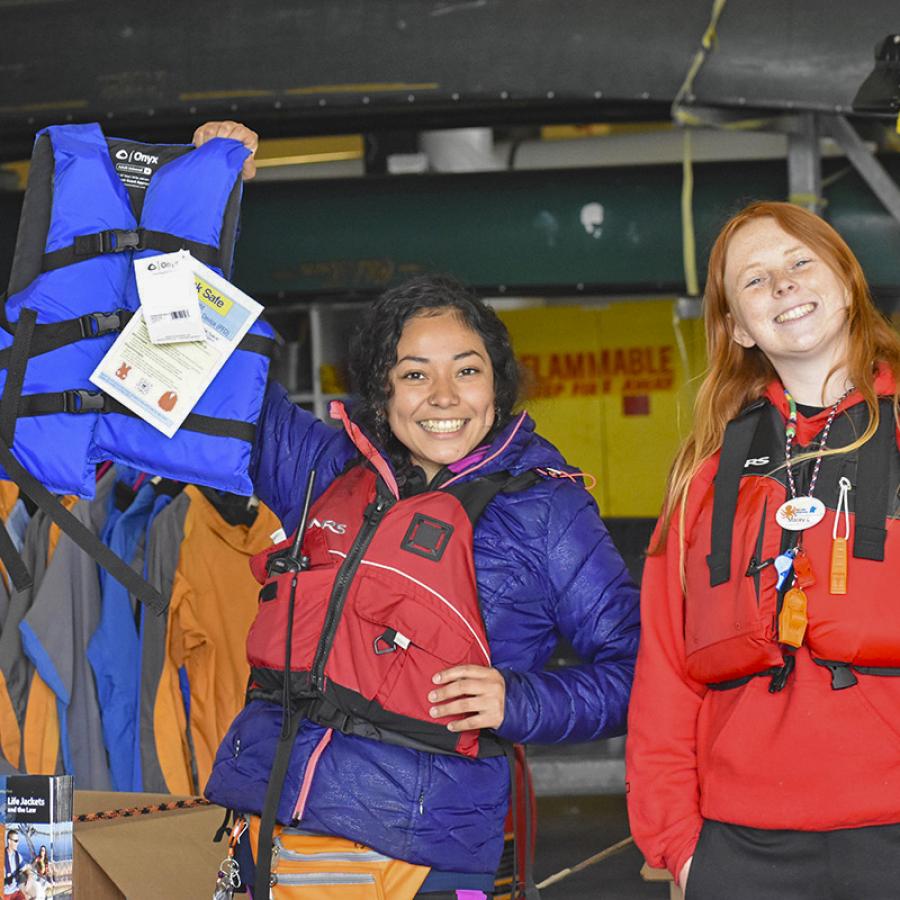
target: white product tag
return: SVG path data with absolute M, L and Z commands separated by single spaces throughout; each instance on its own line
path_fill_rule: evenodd
M 287 540 L 287 536 L 283 528 L 279 528 L 271 534 L 270 538 L 274 544 L 278 544 L 283 542 Z
M 205 265 L 191 258 L 195 289 L 195 297 L 199 298 L 205 340 L 180 343 L 153 344 L 142 314 L 134 315 L 90 376 L 90 381 L 170 438 L 174 435 L 263 309 L 261 305 Z
M 194 281 L 194 260 L 187 250 L 134 260 L 136 282 L 142 310 L 151 342 L 158 344 L 205 340 L 205 331 Z

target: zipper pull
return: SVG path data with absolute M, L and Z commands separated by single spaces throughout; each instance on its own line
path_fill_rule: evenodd
M 390 504 L 386 498 L 380 497 L 376 497 L 376 499 L 369 504 L 364 513 L 364 519 L 370 524 L 378 519 L 384 512 Z
M 777 568 L 777 561 L 772 558 L 760 561 L 759 561 L 754 554 L 749 561 L 747 571 L 744 573 L 747 578 L 755 575 L 766 568 L 774 562 Z

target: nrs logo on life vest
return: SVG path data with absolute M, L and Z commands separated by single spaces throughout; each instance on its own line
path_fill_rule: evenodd
M 331 533 L 342 535 L 346 533 L 347 529 L 347 525 L 343 523 L 337 523 L 332 520 L 326 520 L 322 521 L 316 518 L 312 518 L 308 527 L 311 528 L 315 527 L 330 531 Z
M 224 296 L 200 277 L 195 276 L 195 284 L 199 299 L 211 309 L 223 317 L 228 315 L 233 306 L 233 301 Z

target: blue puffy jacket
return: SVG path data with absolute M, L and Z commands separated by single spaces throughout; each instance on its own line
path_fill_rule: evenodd
M 504 674 L 507 686 L 505 718 L 497 734 L 514 742 L 584 741 L 623 733 L 639 633 L 637 591 L 585 488 L 571 480 L 547 478 L 522 493 L 498 495 L 479 518 L 473 538 L 479 595 L 494 666 Z M 336 733 L 317 764 L 302 823 L 305 828 L 360 841 L 387 855 L 442 870 L 479 873 L 495 872 L 501 852 L 510 785 L 505 757 L 476 760 L 427 753 Z M 251 467 L 258 496 L 280 517 L 288 533 L 296 527 L 308 470 L 316 466 L 319 495 L 357 452 L 346 436 L 290 403 L 280 385 L 269 385 Z M 256 700 L 238 715 L 219 749 L 205 794 L 216 803 L 256 814 L 261 810 L 281 725 L 281 706 Z M 513 475 L 537 467 L 564 468 L 563 457 L 526 422 L 507 449 L 478 473 L 508 470 Z M 296 741 L 278 812 L 278 821 L 289 822 L 309 758 L 324 729 L 304 721 Z M 586 663 L 560 670 L 542 671 L 562 634 Z

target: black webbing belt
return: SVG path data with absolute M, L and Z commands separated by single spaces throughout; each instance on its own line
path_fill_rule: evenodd
M 96 337 L 120 331 L 134 314 L 129 310 L 120 309 L 107 313 L 91 313 L 75 318 L 58 322 L 34 325 L 29 347 L 29 358 L 53 351 L 86 338 Z M 8 368 L 13 349 L 11 346 L 0 351 L 0 369 Z M 3 327 L 15 336 L 20 326 L 19 322 L 14 323 L 6 322 Z
M 120 332 L 135 314 L 134 310 L 118 309 L 110 312 L 97 312 L 62 321 L 35 325 L 30 344 L 29 359 L 84 339 Z M 236 349 L 257 354 L 271 358 L 274 352 L 275 342 L 273 338 L 256 334 L 246 334 L 238 344 Z M 11 358 L 12 346 L 0 351 L 0 369 L 6 368 Z M 7 321 L 1 325 L 14 335 L 20 326 L 18 322 L 12 323 Z
M 257 848 L 254 894 L 261 897 L 268 896 L 271 883 L 271 864 L 273 836 L 278 808 L 296 737 L 304 717 L 300 711 L 294 711 L 292 715 L 285 720 L 286 727 L 280 736 L 269 777 L 265 799 L 261 812 L 259 834 Z
M 27 417 L 65 413 L 116 413 L 139 419 L 137 414 L 113 398 L 99 391 L 76 389 L 67 391 L 19 396 L 18 404 L 18 417 Z M 257 427 L 252 423 L 241 420 L 212 417 L 190 412 L 179 429 L 212 436 L 240 439 L 252 444 Z
M 186 249 L 195 258 L 207 265 L 214 267 L 219 265 L 220 252 L 218 247 L 180 237 L 169 233 L 140 228 L 131 230 L 112 229 L 90 234 L 78 235 L 71 245 L 44 254 L 42 260 L 42 272 L 49 272 L 85 260 L 108 254 L 149 249 L 165 253 Z
M 130 592 L 155 612 L 162 613 L 167 605 L 160 593 L 136 573 L 132 568 L 116 555 L 88 528 L 74 516 L 20 463 L 11 450 L 14 441 L 19 402 L 36 321 L 36 311 L 23 308 L 17 327 L 7 372 L 7 377 L 0 403 L 0 463 L 10 477 L 61 530 L 94 559 Z M 14 585 L 18 589 L 27 588 L 33 581 L 17 552 L 15 558 L 3 559 Z M 0 559 L 3 552 L 8 551 L 11 540 L 6 534 L 7 541 L 0 537 Z

